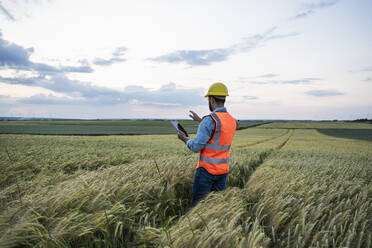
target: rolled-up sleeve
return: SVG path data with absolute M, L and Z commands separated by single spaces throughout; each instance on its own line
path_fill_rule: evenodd
M 208 116 L 203 119 L 199 125 L 197 133 L 195 139 L 191 140 L 188 140 L 186 144 L 189 149 L 195 153 L 200 152 L 211 138 L 213 134 L 215 127 L 215 123 L 211 117 L 209 116 Z

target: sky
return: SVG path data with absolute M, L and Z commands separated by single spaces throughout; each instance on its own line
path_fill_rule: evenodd
M 345 120 L 372 117 L 372 0 L 314 0 L 310 1 L 288 0 L 224 0 L 157 0 L 120 1 L 78 0 L 0 0 L 0 116 L 18 117 L 73 118 L 188 118 L 188 110 L 194 110 L 201 116 L 209 114 L 208 102 L 204 96 L 212 83 L 221 82 L 228 86 L 229 94 L 226 101 L 227 110 L 237 119 Z

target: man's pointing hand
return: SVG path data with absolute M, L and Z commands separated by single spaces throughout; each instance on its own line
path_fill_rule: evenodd
M 202 121 L 202 117 L 201 119 L 194 111 L 190 110 L 190 113 L 192 113 L 188 115 L 194 120 L 200 122 Z

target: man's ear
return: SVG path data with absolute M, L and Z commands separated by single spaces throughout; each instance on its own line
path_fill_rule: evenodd
M 209 101 L 211 104 L 215 104 L 215 99 L 213 97 L 209 96 L 208 97 Z

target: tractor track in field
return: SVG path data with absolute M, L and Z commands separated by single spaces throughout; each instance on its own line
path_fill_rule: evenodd
M 270 157 L 274 156 L 284 148 L 290 141 L 295 132 L 295 129 L 288 129 L 285 133 L 278 136 L 263 140 L 257 142 L 248 146 L 252 146 L 274 140 L 287 135 L 284 141 L 279 143 L 280 144 L 270 149 L 265 149 L 258 153 L 258 160 L 252 160 L 249 164 L 241 165 L 234 169 L 238 170 L 237 176 L 228 186 L 231 187 L 237 187 L 243 191 L 252 176 L 260 166 L 266 162 Z M 260 199 L 259 197 L 249 201 L 246 206 L 246 212 L 251 214 L 253 216 L 257 215 L 253 207 L 259 204 Z M 272 238 L 271 229 L 266 228 L 264 223 L 260 221 L 260 225 L 266 237 L 270 238 L 270 243 L 268 247 L 274 247 L 275 243 L 274 243 Z
M 288 131 L 286 134 L 290 133 L 289 134 L 287 138 L 284 142 L 280 143 L 279 145 L 269 152 L 267 156 L 263 159 L 261 163 L 257 165 L 257 166 L 249 177 L 247 181 L 246 180 L 245 185 L 248 183 L 250 178 L 263 163 L 272 155 L 281 151 L 289 142 L 291 138 L 294 134 L 295 133 L 295 129 L 288 129 Z M 271 229 L 266 228 L 264 224 L 263 223 L 259 223 L 262 228 L 263 232 L 264 232 L 266 237 L 270 238 L 270 244 L 267 246 L 271 248 L 274 247 L 275 247 L 275 241 L 273 241 Z M 259 202 L 259 198 L 257 198 L 255 203 L 253 204 L 258 204 Z M 251 210 L 246 210 L 249 211 Z
M 267 155 L 263 158 L 260 164 L 259 163 L 255 169 L 256 170 L 260 165 L 264 163 L 267 158 L 274 153 L 278 152 L 279 151 L 285 147 L 288 143 L 293 135 L 295 131 L 294 129 L 287 129 L 289 130 L 285 133 L 281 135 L 277 136 L 273 138 L 268 139 L 265 141 L 263 141 L 256 144 L 259 144 L 264 143 L 270 141 L 284 136 L 288 134 L 289 134 L 287 139 L 283 142 L 281 143 L 276 147 L 272 149 L 268 152 L 266 152 Z
M 286 146 L 294 133 L 294 129 L 288 129 L 288 131 L 283 134 L 267 139 L 259 141 L 249 145 L 250 147 L 255 145 L 260 144 L 288 135 L 284 142 L 282 142 L 277 146 L 273 148 L 262 151 L 257 154 L 258 155 L 257 159 L 253 159 L 247 164 L 238 165 L 233 169 L 231 171 L 231 175 L 235 174 L 235 178 L 231 178 L 229 181 L 229 186 L 236 187 L 243 189 L 251 177 L 255 172 L 271 155 L 276 153 Z
M 276 148 L 276 150 L 280 150 L 286 145 L 287 145 L 290 139 L 293 135 L 295 131 L 295 129 L 291 129 L 286 133 L 289 133 L 290 131 L 289 137 L 281 144 Z
M 253 143 L 249 144 L 243 144 L 235 146 L 235 147 L 240 148 L 248 147 L 257 145 L 263 143 L 279 138 L 283 136 L 284 136 L 290 132 L 290 129 L 287 129 L 287 131 L 281 134 L 280 135 L 265 139 L 257 141 Z

